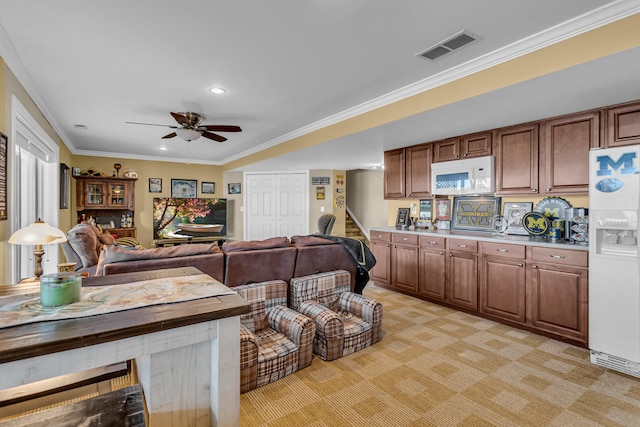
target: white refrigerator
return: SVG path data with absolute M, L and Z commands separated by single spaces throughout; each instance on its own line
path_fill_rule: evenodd
M 640 145 L 603 149 L 595 149 L 590 152 L 589 213 L 589 344 L 592 363 L 632 375 L 640 378 L 640 264 L 638 246 L 638 219 L 640 208 Z

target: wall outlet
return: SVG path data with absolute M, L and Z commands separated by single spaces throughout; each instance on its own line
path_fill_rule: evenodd
M 320 209 L 321 213 L 324 213 L 325 211 L 324 205 L 323 207 L 322 205 Z
M 417 213 L 417 208 L 416 204 L 413 204 L 413 202 L 410 206 L 411 210 L 411 214 L 414 215 L 418 214 Z

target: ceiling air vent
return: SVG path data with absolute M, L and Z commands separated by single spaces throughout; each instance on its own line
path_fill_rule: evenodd
M 449 38 L 416 55 L 423 58 L 431 60 L 435 60 L 451 52 L 478 40 L 480 38 L 467 31 L 462 31 Z

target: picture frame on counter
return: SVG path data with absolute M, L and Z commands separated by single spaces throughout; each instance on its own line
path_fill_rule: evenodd
M 435 210 L 436 220 L 443 221 L 450 220 L 451 210 L 451 203 L 450 199 L 446 198 L 447 199 L 435 199 Z
M 493 218 L 500 213 L 501 201 L 501 197 L 485 196 L 455 196 L 453 204 L 453 216 L 451 225 L 451 229 L 455 230 L 476 231 L 493 231 Z
M 503 217 L 506 219 L 507 223 L 506 233 L 514 235 L 529 235 L 529 233 L 524 226 L 523 221 L 524 216 L 533 209 L 533 202 L 505 202 L 503 208 Z
M 429 199 L 421 199 L 419 202 L 419 220 L 428 220 L 430 221 L 433 217 L 433 200 Z
M 410 212 L 410 208 L 398 208 L 398 211 L 395 225 L 396 229 L 404 229 L 408 228 L 411 224 Z

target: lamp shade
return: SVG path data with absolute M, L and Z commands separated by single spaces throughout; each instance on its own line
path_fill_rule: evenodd
M 201 137 L 201 133 L 195 130 L 187 128 L 179 128 L 175 130 L 176 135 L 185 140 L 186 141 L 192 141 L 197 139 Z
M 28 226 L 18 230 L 10 236 L 8 242 L 12 244 L 23 245 L 32 245 L 55 244 L 61 243 L 67 241 L 65 233 L 58 229 L 38 219 L 38 220 Z

